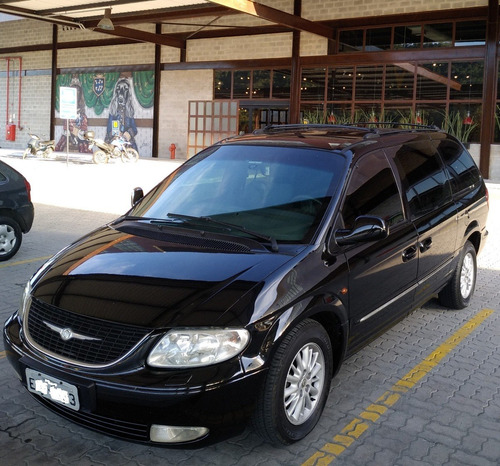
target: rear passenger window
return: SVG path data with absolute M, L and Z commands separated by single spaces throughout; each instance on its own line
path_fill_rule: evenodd
M 346 228 L 352 228 L 357 217 L 361 215 L 371 215 L 381 217 L 390 227 L 404 220 L 402 205 L 400 196 L 392 170 L 384 153 L 376 152 L 364 156 L 356 165 L 349 183 L 342 213 Z
M 410 209 L 411 214 L 413 218 L 419 217 L 438 208 L 451 200 L 451 191 L 450 184 L 441 163 L 439 156 L 429 141 L 415 142 L 417 143 L 405 144 L 399 148 L 394 156 L 395 163 L 402 176 L 406 192 L 406 196 Z
M 450 175 L 453 194 L 474 186 L 479 182 L 480 178 L 479 170 L 478 169 L 469 153 L 459 144 L 454 141 L 449 139 L 445 139 L 439 143 L 438 149 L 448 169 Z

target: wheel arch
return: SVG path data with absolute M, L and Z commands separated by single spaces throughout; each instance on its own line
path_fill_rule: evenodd
M 347 310 L 345 306 L 339 298 L 334 299 L 322 297 L 319 297 L 310 302 L 306 309 L 294 311 L 301 308 L 300 304 L 293 306 L 290 310 L 283 313 L 274 323 L 268 335 L 267 344 L 263 345 L 270 349 L 264 359 L 270 361 L 281 340 L 296 326 L 301 322 L 307 319 L 314 320 L 324 327 L 330 338 L 332 348 L 333 376 L 337 373 L 345 357 L 347 346 L 349 328 Z M 328 304 L 324 301 L 331 301 Z

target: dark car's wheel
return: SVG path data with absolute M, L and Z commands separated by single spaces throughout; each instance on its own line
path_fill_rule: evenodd
M 454 272 L 452 278 L 446 286 L 439 294 L 439 298 L 440 302 L 443 306 L 455 309 L 463 309 L 468 305 L 473 295 L 475 287 L 477 270 L 476 253 L 474 246 L 468 240 L 465 244 Z
M 289 444 L 305 437 L 316 425 L 320 417 L 327 399 L 332 376 L 332 349 L 330 339 L 324 328 L 314 320 L 307 319 L 300 323 L 288 333 L 279 346 L 271 363 L 268 375 L 262 388 L 259 401 L 253 420 L 254 429 L 265 439 L 273 443 Z
M 4 261 L 9 259 L 15 255 L 19 249 L 22 241 L 22 232 L 20 227 L 16 221 L 8 217 L 0 217 L 0 261 Z

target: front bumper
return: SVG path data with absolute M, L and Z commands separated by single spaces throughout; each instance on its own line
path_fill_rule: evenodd
M 76 423 L 99 432 L 128 440 L 158 445 L 172 445 L 176 442 L 168 444 L 153 442 L 150 435 L 152 425 L 168 426 L 203 427 L 209 430 L 208 434 L 189 443 L 210 443 L 238 433 L 243 429 L 253 410 L 265 373 L 262 368 L 246 375 L 242 370 L 234 371 L 235 362 L 201 369 L 207 371 L 209 384 L 200 384 L 200 369 L 189 371 L 154 371 L 145 367 L 133 372 L 114 373 L 109 369 L 90 372 L 50 360 L 32 349 L 23 342 L 21 327 L 15 313 L 5 324 L 3 335 L 7 357 L 25 388 L 27 388 L 26 368 L 34 370 L 77 387 L 80 407 L 77 411 L 33 393 L 28 392 L 47 408 Z M 214 376 L 220 381 L 213 384 Z

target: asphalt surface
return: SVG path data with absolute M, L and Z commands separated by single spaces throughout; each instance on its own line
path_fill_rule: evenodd
M 450 311 L 431 301 L 413 313 L 346 362 L 334 380 L 324 414 L 316 428 L 306 439 L 287 447 L 277 447 L 264 443 L 249 427 L 241 435 L 212 446 L 194 450 L 151 447 L 122 441 L 93 432 L 59 417 L 40 405 L 22 388 L 6 359 L 2 341 L 0 344 L 0 464 L 4 466 L 16 465 L 160 465 L 324 465 L 457 465 L 492 466 L 500 463 L 500 185 L 489 183 L 490 199 L 489 240 L 478 261 L 479 271 L 475 294 L 469 307 L 460 311 Z M 32 184 L 36 213 L 33 229 L 24 239 L 20 250 L 14 258 L 0 264 L 0 319 L 1 323 L 17 309 L 22 290 L 27 280 L 48 257 L 70 242 L 128 209 L 131 189 L 136 186 L 151 188 L 178 165 L 178 161 L 142 159 L 136 164 L 126 165 L 118 161 L 105 166 L 97 166 L 84 159 L 72 159 L 67 162 L 63 153 L 53 160 L 20 159 L 21 152 L 0 151 L 0 158 L 22 172 Z

